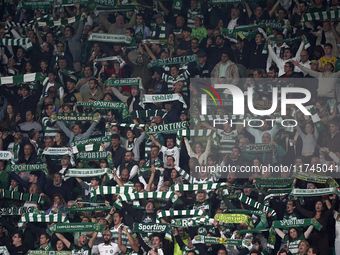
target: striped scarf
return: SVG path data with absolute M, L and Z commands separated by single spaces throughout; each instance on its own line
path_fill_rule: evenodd
M 151 117 L 158 116 L 162 117 L 163 120 L 167 113 L 161 110 L 136 110 L 131 112 L 131 117 L 132 119 L 143 118 L 147 118 Z
M 0 198 L 5 198 L 24 201 L 36 202 L 43 205 L 45 202 L 45 201 L 44 197 L 43 197 L 38 194 L 31 194 L 18 192 L 16 191 L 2 190 L 0 193 Z
M 2 85 L 6 84 L 21 83 L 27 83 L 37 81 L 43 82 L 46 78 L 45 76 L 44 76 L 40 73 L 31 73 L 33 74 L 18 75 L 16 76 L 0 77 L 0 84 Z
M 276 214 L 275 210 L 272 209 L 250 198 L 242 193 L 241 192 L 238 199 L 242 202 L 250 206 L 262 211 L 264 210 L 265 211 L 272 214 L 272 216 L 275 216 Z
M 61 213 L 55 214 L 51 214 L 47 215 L 34 213 L 28 213 L 21 217 L 18 223 L 19 230 L 21 230 L 23 227 L 23 222 L 39 222 L 43 223 L 56 222 L 69 222 L 67 217 L 62 215 Z
M 0 45 L 13 46 L 18 46 L 27 45 L 27 51 L 31 50 L 33 46 L 31 40 L 27 38 L 16 39 L 14 38 L 9 38 L 7 39 L 0 39 Z
M 206 213 L 201 210 L 195 210 L 191 209 L 193 210 L 172 210 L 162 211 L 157 214 L 157 220 L 155 221 L 159 221 L 160 218 L 170 217 L 179 216 L 199 216 L 206 215 Z
M 325 20 L 335 19 L 340 18 L 340 10 L 338 9 L 334 10 L 330 10 L 322 12 L 318 12 L 306 13 L 303 17 L 301 21 L 304 22 L 310 21 Z
M 201 184 L 177 184 L 170 187 L 171 190 L 174 191 L 190 191 L 207 190 L 215 190 L 221 188 L 219 187 L 227 188 L 227 187 L 226 183 L 203 183 Z
M 121 187 L 103 186 L 99 186 L 98 188 L 92 191 L 91 196 L 92 197 L 100 195 L 104 195 L 121 194 L 130 194 L 136 191 L 130 187 Z
M 160 33 L 158 37 L 159 38 L 156 38 L 156 33 L 158 25 L 155 25 L 157 26 L 153 29 L 152 34 L 152 38 L 154 39 L 165 39 L 166 37 L 166 23 L 164 20 L 161 26 Z
M 203 137 L 211 136 L 213 139 L 213 147 L 217 148 L 217 138 L 215 130 L 205 129 L 203 130 L 180 130 L 177 132 L 176 139 L 176 146 L 179 147 L 181 139 L 182 136 L 186 136 L 189 140 L 190 137 L 200 137 L 205 136 Z
M 10 255 L 10 254 L 6 246 L 0 246 L 0 254 L 6 255 Z
M 140 124 L 124 123 L 111 123 L 111 126 L 117 126 L 130 128 L 134 129 L 135 128 L 141 127 L 145 127 L 145 124 Z

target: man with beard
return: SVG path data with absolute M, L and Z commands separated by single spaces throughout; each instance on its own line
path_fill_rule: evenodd
M 118 167 L 117 172 L 118 177 L 119 175 L 120 169 L 127 169 L 129 172 L 129 179 L 130 179 L 134 178 L 137 174 L 138 172 L 138 168 L 137 163 L 138 162 L 134 161 L 134 153 L 131 151 L 126 151 L 125 154 L 124 160 L 120 166 Z
M 78 239 L 77 240 L 77 245 L 72 242 L 72 243 L 61 234 L 59 233 L 55 233 L 56 236 L 63 242 L 65 246 L 73 252 L 87 252 L 87 254 L 91 254 L 91 250 L 93 246 L 93 244 L 98 232 L 96 232 L 89 241 L 87 245 L 87 239 L 86 235 L 80 235 Z
M 128 169 L 126 168 L 125 168 L 121 171 L 120 178 L 118 177 L 116 172 L 112 173 L 114 174 L 114 178 L 117 183 L 120 187 L 129 186 L 133 187 L 134 185 L 134 183 L 130 181 L 129 180 L 130 174 Z
M 110 231 L 109 230 L 105 230 L 103 231 L 104 243 L 99 244 L 98 247 L 99 253 L 100 255 L 109 254 L 115 255 L 120 253 L 121 251 L 119 246 L 111 241 L 112 237 L 112 235 Z M 93 235 L 95 236 L 99 233 L 97 232 Z
M 109 220 L 113 212 L 113 227 L 110 228 L 110 237 L 111 235 L 110 241 L 112 241 L 116 246 L 118 243 L 119 232 L 119 228 L 121 228 L 126 227 L 128 232 L 131 234 L 132 234 L 130 228 L 122 223 L 123 217 L 122 213 L 118 211 L 113 211 L 115 210 L 111 209 L 110 214 L 107 215 L 105 219 L 108 220 Z M 122 241 L 122 245 L 126 246 L 127 248 L 131 248 L 131 243 L 130 245 L 129 240 L 127 234 L 124 232 L 123 231 L 121 235 Z M 103 233 L 105 242 L 106 243 L 105 237 L 105 233 Z M 99 244 L 98 248 L 100 246 Z

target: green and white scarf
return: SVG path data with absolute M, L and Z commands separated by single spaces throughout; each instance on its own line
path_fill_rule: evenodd
M 264 213 L 264 212 L 256 210 L 251 210 L 235 209 L 228 209 L 227 213 L 231 212 L 230 213 L 246 214 L 253 215 L 251 214 L 260 216 L 266 213 Z
M 212 226 L 214 222 L 214 220 L 213 218 L 209 218 L 209 216 L 204 216 L 206 217 L 198 217 L 186 218 L 172 219 L 171 222 L 171 226 L 176 227 L 193 227 L 208 226 Z
M 292 190 L 292 188 L 288 188 L 290 189 L 281 189 L 277 190 L 273 189 L 268 190 L 264 199 L 265 202 L 272 197 L 284 196 L 289 194 Z
M 313 219 L 314 218 L 310 218 L 308 219 L 287 219 L 275 221 L 272 224 L 272 228 L 283 228 L 287 229 L 293 227 L 303 227 L 313 225 L 315 229 L 319 230 L 323 227 L 322 226 L 318 221 Z
M 170 58 L 162 59 L 158 59 L 151 62 L 147 65 L 148 68 L 171 65 L 187 63 L 192 62 L 198 62 L 198 57 L 196 56 L 191 55 L 189 56 L 185 56 Z
M 35 250 L 31 250 L 26 254 L 31 255 L 69 255 L 73 253 L 70 251 L 51 251 Z
M 73 166 L 75 163 L 74 157 L 71 151 L 66 147 L 58 148 L 60 147 L 49 147 L 48 149 L 44 150 L 42 154 L 44 155 L 57 156 L 69 155 L 70 157 L 70 162 Z
M 23 2 L 20 2 L 17 7 L 17 9 L 48 9 L 52 8 L 52 5 L 50 5 L 54 2 L 46 1 L 27 1 Z
M 88 139 L 84 139 L 80 140 L 72 141 L 71 144 L 72 147 L 80 145 L 86 145 L 90 143 L 100 143 L 98 144 L 102 143 L 109 142 L 111 141 L 111 137 L 109 136 L 104 136 L 100 137 L 92 138 Z
M 110 79 L 105 82 L 107 86 L 113 86 L 111 87 L 122 86 L 138 86 L 139 90 L 144 90 L 144 88 L 142 84 L 142 80 L 137 78 L 123 78 L 119 79 Z
M 106 57 L 98 59 L 96 59 L 96 62 L 109 61 L 118 61 L 120 64 L 120 68 L 124 67 L 127 64 L 123 59 L 116 56 L 109 56 L 111 57 Z
M 330 188 L 312 189 L 293 189 L 290 194 L 292 196 L 300 197 L 319 196 L 334 194 L 335 194 L 338 196 L 340 196 L 340 194 L 338 188 L 334 187 Z
M 293 185 L 294 178 L 255 178 L 255 183 L 258 188 L 259 186 L 259 189 L 268 188 L 291 188 Z
M 111 123 L 111 126 L 117 126 L 130 128 L 132 129 L 140 127 L 145 127 L 146 124 L 140 124 L 124 123 Z
M 242 193 L 241 192 L 238 199 L 242 202 L 250 206 L 262 211 L 264 210 L 265 211 L 268 213 L 271 213 L 272 216 L 275 216 L 276 214 L 275 210 L 272 209 L 250 198 Z
M 10 255 L 10 254 L 6 246 L 0 246 L 0 254 L 6 255 Z
M 166 38 L 166 23 L 164 20 L 163 23 L 162 22 L 160 33 L 158 38 L 156 39 L 164 39 Z M 158 23 L 154 29 L 153 28 L 152 34 L 152 38 L 155 39 L 157 38 L 154 37 L 156 37 L 156 33 L 158 25 Z
M 176 146 L 179 147 L 181 139 L 182 136 L 186 136 L 189 140 L 190 137 L 206 137 L 211 136 L 213 139 L 213 147 L 217 148 L 217 138 L 216 133 L 214 130 L 208 129 L 205 129 L 201 130 L 180 130 L 177 132 L 176 139 Z
M 242 245 L 243 240 L 241 239 L 231 239 L 218 237 L 214 237 L 201 235 L 197 235 L 193 241 L 192 239 L 192 243 L 195 244 L 203 243 L 204 244 L 217 244 L 234 245 L 238 246 Z
M 41 164 L 28 164 L 30 165 L 24 164 L 12 165 L 8 164 L 5 170 L 7 172 L 23 172 L 38 171 L 42 170 L 46 173 L 47 172 L 47 168 L 45 165 Z
M 17 200 L 26 201 L 36 202 L 40 204 L 44 204 L 45 202 L 45 201 L 44 197 L 43 197 L 38 194 L 31 194 L 18 192 L 16 191 L 2 190 L 0 193 L 0 198 L 5 198 Z
M 0 215 L 6 216 L 7 215 L 21 215 L 25 213 L 31 213 L 36 209 L 33 207 L 3 207 L 5 208 L 0 208 Z
M 275 145 L 269 144 L 260 144 L 256 143 L 254 144 L 248 144 L 242 145 L 240 149 L 241 149 L 242 152 L 253 153 L 257 154 L 258 153 L 264 153 L 273 151 L 275 149 Z
M 224 222 L 227 223 L 247 223 L 248 221 L 248 216 L 243 214 L 216 214 L 214 218 L 218 221 Z
M 1 85 L 17 83 L 27 83 L 37 81 L 43 82 L 46 78 L 45 76 L 44 76 L 40 73 L 31 73 L 33 74 L 18 75 L 16 76 L 0 77 L 0 83 Z
M 181 130 L 185 130 L 189 127 L 187 127 L 187 122 L 185 121 L 181 122 L 171 123 L 161 125 L 149 126 L 147 127 L 146 134 L 151 135 L 149 134 L 162 133 L 177 133 L 177 131 Z
M 196 126 L 198 122 L 206 121 L 221 120 L 241 120 L 246 119 L 249 117 L 246 115 L 200 115 L 193 119 L 193 120 Z
M 173 8 L 172 10 L 175 15 L 179 15 L 181 13 L 182 7 L 182 0 L 173 0 Z
M 120 201 L 129 201 L 143 199 L 151 199 L 149 198 L 158 199 L 172 199 L 177 200 L 178 197 L 174 194 L 176 193 L 169 191 L 171 192 L 142 192 L 136 193 L 138 192 L 132 193 L 127 193 L 119 194 L 119 197 Z
M 23 228 L 23 222 L 38 222 L 42 223 L 57 222 L 64 222 L 69 224 L 68 218 L 60 213 L 56 214 L 49 214 L 49 215 L 33 213 L 28 213 L 21 217 L 18 223 L 19 230 Z
M 38 26 L 41 27 L 46 27 L 46 26 L 50 27 L 66 25 L 71 24 L 78 21 L 82 19 L 84 19 L 84 14 L 82 14 L 66 19 L 60 19 L 56 21 L 55 21 L 52 19 L 46 22 L 37 22 Z
M 271 41 L 280 42 L 287 42 L 295 40 L 300 40 L 301 38 L 301 36 L 298 37 L 285 39 L 271 38 Z M 266 40 L 263 48 L 262 54 L 267 54 L 268 50 L 268 43 Z M 307 39 L 304 39 L 304 43 L 305 49 L 309 48 L 310 46 L 310 45 Z
M 333 179 L 329 177 L 312 174 L 307 173 L 302 171 L 298 171 L 297 169 L 297 171 L 293 173 L 292 177 L 295 178 L 303 180 L 309 182 L 318 183 L 327 184 L 331 187 L 339 187 L 338 183 Z
M 162 223 L 135 223 L 134 225 L 133 232 L 136 233 L 165 233 L 165 238 L 172 241 L 172 230 L 173 229 L 169 228 L 168 224 Z
M 88 41 L 93 41 L 106 42 L 119 43 L 123 43 L 130 44 L 132 40 L 131 37 L 125 35 L 111 34 L 98 33 L 94 33 L 89 37 Z
M 61 233 L 68 232 L 93 232 L 93 231 L 97 232 L 101 232 L 105 230 L 105 226 L 97 223 L 58 223 L 51 226 L 47 229 L 47 233 L 51 234 L 55 232 Z
M 131 112 L 131 117 L 132 119 L 143 118 L 147 118 L 151 117 L 158 116 L 162 117 L 163 120 L 166 115 L 168 113 L 161 110 L 136 110 Z
M 125 103 L 121 102 L 105 101 L 94 101 L 91 107 L 93 108 L 100 109 L 122 109 L 126 107 Z
M 27 45 L 27 49 L 25 50 L 29 51 L 33 46 L 31 40 L 27 38 L 16 39 L 12 38 L 7 38 L 9 39 L 0 39 L 0 45 L 13 46 L 20 46 Z
M 98 144 L 94 144 L 82 145 L 74 146 L 72 147 L 72 151 L 75 155 L 77 153 L 86 151 L 87 152 L 98 151 L 102 151 L 102 149 L 101 144 L 96 143 Z
M 73 113 L 60 113 L 56 114 L 56 116 L 57 120 L 62 121 L 92 121 L 93 119 L 93 114 L 91 113 L 86 114 L 84 113 L 75 113 L 71 112 Z
M 306 106 L 306 109 L 310 111 L 311 115 L 311 118 L 314 124 L 314 125 L 317 129 L 317 130 L 319 133 L 325 130 L 325 129 L 324 125 L 319 116 L 316 109 L 315 109 L 313 105 L 309 106 Z
M 84 169 L 69 169 L 66 174 L 66 177 L 88 177 L 101 176 L 107 173 L 108 172 L 108 168 L 98 169 L 86 168 L 82 168 Z
M 165 210 L 167 211 L 162 211 L 157 214 L 157 220 L 160 220 L 158 219 L 168 217 L 181 216 L 197 216 L 206 215 L 206 213 L 201 210 Z
M 77 158 L 80 159 L 89 160 L 93 160 L 106 159 L 108 155 L 111 155 L 109 151 L 95 151 L 91 152 L 80 152 Z
M 219 187 L 227 188 L 226 183 L 204 183 L 200 184 L 179 184 L 173 185 L 169 188 L 173 191 L 190 191 L 207 190 L 215 190 L 221 188 Z
M 10 160 L 14 158 L 12 157 L 14 157 L 12 153 L 8 151 L 0 151 L 0 160 Z
M 184 100 L 183 97 L 177 94 L 165 94 L 161 95 L 160 94 L 156 95 L 144 95 L 142 99 L 141 100 L 140 104 L 143 108 L 145 107 L 144 104 L 147 103 L 155 103 L 164 102 L 175 101 L 179 101 L 182 103 L 184 108 L 187 108 L 187 105 Z
M 125 186 L 123 187 L 102 186 L 100 186 L 98 187 L 98 188 L 92 191 L 91 196 L 92 197 L 102 195 L 122 194 L 130 194 L 136 191 L 130 187 Z
M 67 208 L 63 208 L 63 211 L 73 212 L 90 211 L 97 211 L 110 210 L 113 208 L 110 206 L 88 206 L 86 207 L 77 207 Z
M 310 21 L 325 20 L 337 19 L 340 18 L 340 10 L 338 9 L 334 9 L 336 10 L 330 10 L 322 12 L 315 12 L 307 13 L 303 16 L 301 21 L 304 22 Z

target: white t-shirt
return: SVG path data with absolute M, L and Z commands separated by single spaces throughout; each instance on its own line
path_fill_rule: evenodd
M 118 246 L 118 245 L 112 242 L 111 243 L 110 245 L 106 245 L 103 243 L 99 244 L 98 246 L 98 250 L 100 255 L 116 255 L 120 253 L 121 251 Z
M 175 166 L 179 166 L 179 160 L 180 150 L 179 148 L 175 146 L 171 149 L 169 149 L 165 146 L 162 146 L 160 150 L 163 154 L 163 161 L 164 165 L 163 165 L 166 169 L 167 165 L 166 164 L 167 156 L 171 156 L 174 157 L 175 161 L 175 163 L 174 161 Z

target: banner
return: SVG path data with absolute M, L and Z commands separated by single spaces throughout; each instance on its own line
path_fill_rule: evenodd
M 27 83 L 37 81 L 43 82 L 46 78 L 45 76 L 44 76 L 40 73 L 30 73 L 32 74 L 18 75 L 16 76 L 0 77 L 0 83 L 1 85 L 17 83 Z
M 338 188 L 334 187 L 330 188 L 326 188 L 314 189 L 292 189 L 291 193 L 289 194 L 292 196 L 301 197 L 320 196 L 334 194 L 336 194 L 339 198 L 340 194 Z
M 71 112 L 73 113 L 58 113 L 56 114 L 57 120 L 62 121 L 92 121 L 93 117 L 93 114 L 91 113 L 86 114 L 84 113 L 75 113 Z
M 93 41 L 106 42 L 119 43 L 123 43 L 130 44 L 132 40 L 131 37 L 129 37 L 125 35 L 112 34 L 96 33 L 92 33 L 89 38 L 88 41 Z
M 273 151 L 275 149 L 275 145 L 269 144 L 264 144 L 256 143 L 254 144 L 248 144 L 242 145 L 240 149 L 241 149 L 242 152 L 253 153 L 257 154 L 258 153 L 264 153 Z
M 77 158 L 79 159 L 92 160 L 106 159 L 108 155 L 111 155 L 109 151 L 95 151 L 91 152 L 81 152 L 79 153 Z
M 144 104 L 147 103 L 154 103 L 163 102 L 176 101 L 180 101 L 183 105 L 184 108 L 187 108 L 187 105 L 184 100 L 183 97 L 177 94 L 165 94 L 159 95 L 159 94 L 157 95 L 144 95 L 142 99 L 141 100 L 140 104 L 144 109 Z
M 5 208 L 0 208 L 0 215 L 6 216 L 9 215 L 21 215 L 25 213 L 31 213 L 33 212 L 35 208 L 33 207 L 3 207 Z
M 293 185 L 294 178 L 255 178 L 255 185 L 260 188 L 258 189 L 269 188 L 291 188 Z
M 149 126 L 147 127 L 146 134 L 154 134 L 159 133 L 172 132 L 177 133 L 178 130 L 185 130 L 189 127 L 187 127 L 187 122 L 185 121 L 181 122 L 180 122 L 165 124 L 161 125 Z
M 275 221 L 272 224 L 272 228 L 281 228 L 288 229 L 292 227 L 299 227 L 297 228 L 313 225 L 314 227 L 314 228 L 320 231 L 321 230 L 322 226 L 318 221 L 313 219 L 314 218 L 310 218 L 308 219 L 287 219 Z
M 66 174 L 65 176 L 68 177 L 88 177 L 101 176 L 107 173 L 108 169 L 109 168 L 100 169 L 84 168 L 82 169 L 69 169 Z
M 101 136 L 103 137 L 99 137 L 93 138 L 79 140 L 73 141 L 72 140 L 71 145 L 72 147 L 80 145 L 86 145 L 90 143 L 96 143 L 100 144 L 101 143 L 110 142 L 111 140 L 111 136 Z
M 198 57 L 196 56 L 190 55 L 192 56 L 184 56 L 171 58 L 161 59 L 157 59 L 149 63 L 147 66 L 149 68 L 160 66 L 172 65 L 179 64 L 187 63 L 192 62 L 198 62 Z
M 5 190 L 2 190 L 0 193 L 0 198 L 5 198 L 17 200 L 26 201 L 36 202 L 40 204 L 44 204 L 45 202 L 45 201 L 44 197 L 43 197 L 38 194 L 21 193 L 21 192 Z
M 70 232 L 93 232 L 93 231 L 97 232 L 101 232 L 105 230 L 105 226 L 97 223 L 58 223 L 51 226 L 47 229 L 47 233 L 51 234 L 50 235 L 55 232 L 59 233 Z

